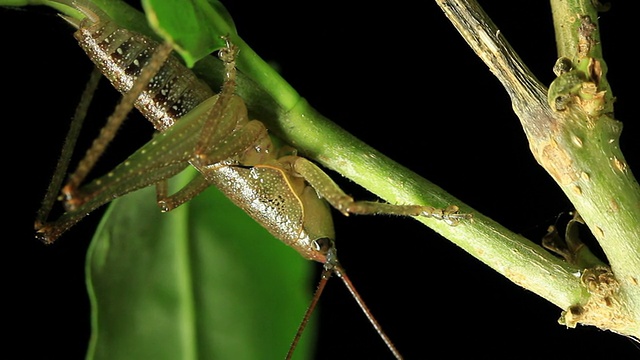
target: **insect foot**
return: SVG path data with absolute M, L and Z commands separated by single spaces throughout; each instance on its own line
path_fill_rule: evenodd
M 40 241 L 45 244 L 51 244 L 56 240 L 57 236 L 51 234 L 52 227 L 47 224 L 45 224 L 40 221 L 36 221 L 34 227 L 36 231 L 36 239 Z
M 469 219 L 473 218 L 472 214 L 459 213 L 459 208 L 455 205 L 450 205 L 445 209 L 439 209 L 431 207 L 425 207 L 425 208 L 420 215 L 422 216 L 429 217 L 436 219 L 441 220 L 445 222 L 451 226 L 455 226 L 459 224 L 460 220 Z
M 222 37 L 226 43 L 226 47 L 220 49 L 218 55 L 219 59 L 226 65 L 230 65 L 235 69 L 235 62 L 239 49 L 236 45 L 232 44 L 228 35 Z

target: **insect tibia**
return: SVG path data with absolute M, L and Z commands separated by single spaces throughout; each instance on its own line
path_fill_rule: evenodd
M 460 214 L 457 206 L 451 205 L 444 209 L 440 209 L 429 206 L 415 205 L 399 205 L 382 202 L 366 201 L 356 201 L 351 197 L 345 194 L 343 190 L 323 171 L 316 165 L 310 161 L 301 157 L 297 157 L 293 162 L 293 170 L 307 181 L 317 192 L 319 196 L 327 200 L 330 205 L 341 212 L 345 215 L 353 214 L 370 215 L 375 215 L 379 214 L 405 216 L 421 216 L 430 217 L 444 221 L 450 225 L 456 225 L 462 219 L 467 219 L 472 216 L 469 214 Z
M 199 174 L 185 186 L 176 193 L 172 195 L 169 195 L 168 184 L 166 180 L 162 181 L 156 185 L 157 203 L 158 206 L 162 212 L 168 212 L 189 201 L 197 195 L 204 191 L 210 185 L 203 176 Z
M 219 119 L 225 116 L 225 112 L 229 111 L 231 99 L 233 98 L 236 88 L 236 74 L 235 61 L 238 50 L 237 46 L 233 45 L 227 36 L 222 38 L 226 41 L 226 47 L 219 50 L 218 56 L 223 61 L 225 68 L 225 81 L 224 81 L 216 103 L 209 114 L 207 120 L 201 129 L 199 137 L 200 139 L 196 148 L 195 153 L 196 157 L 202 160 L 207 157 L 205 154 L 210 146 L 216 126 L 214 126 Z
M 380 214 L 404 216 L 420 216 L 432 218 L 443 221 L 451 226 L 455 226 L 459 224 L 460 220 L 465 219 L 470 219 L 473 215 L 459 213 L 459 209 L 456 205 L 451 205 L 446 208 L 435 208 L 430 206 L 412 205 L 398 205 L 378 202 L 364 201 L 352 201 L 351 203 L 342 205 L 341 211 L 354 214 L 372 215 Z

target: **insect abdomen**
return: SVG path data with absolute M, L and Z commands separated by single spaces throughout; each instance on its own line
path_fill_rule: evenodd
M 129 91 L 140 72 L 149 63 L 150 58 L 158 43 L 147 37 L 119 27 L 113 22 L 101 19 L 97 16 L 85 18 L 74 35 L 83 49 L 98 68 L 111 82 L 116 89 L 123 93 Z M 172 126 L 174 122 L 206 99 L 214 95 L 213 91 L 180 62 L 177 58 L 170 56 L 136 101 L 135 106 L 153 125 L 157 130 L 162 131 Z

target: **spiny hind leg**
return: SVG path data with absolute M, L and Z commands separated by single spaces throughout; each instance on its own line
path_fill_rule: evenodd
M 92 72 L 89 80 L 78 104 L 63 145 L 62 151 L 52 178 L 40 208 L 37 213 L 34 227 L 37 231 L 42 228 L 46 222 L 57 198 L 65 176 L 66 176 L 71 157 L 90 104 L 102 74 L 95 67 Z
M 167 59 L 173 49 L 170 43 L 164 42 L 156 48 L 147 66 L 143 69 L 130 90 L 125 93 L 113 112 L 109 117 L 106 124 L 101 130 L 97 138 L 93 141 L 92 145 L 78 165 L 76 169 L 69 177 L 67 184 L 63 187 L 62 192 L 65 202 L 67 208 L 73 209 L 81 205 L 81 201 L 78 199 L 77 192 L 79 187 L 105 150 L 108 145 L 113 139 L 119 128 L 126 117 L 133 108 L 136 100 Z
M 444 221 L 450 225 L 457 225 L 460 220 L 471 218 L 471 214 L 461 214 L 457 206 L 451 205 L 444 209 L 418 205 L 396 205 L 387 203 L 368 201 L 356 201 L 345 193 L 325 172 L 309 160 L 297 156 L 293 162 L 293 170 L 299 174 L 318 192 L 319 196 L 324 198 L 335 208 L 345 215 L 354 214 L 383 214 L 405 216 L 419 216 L 430 217 Z

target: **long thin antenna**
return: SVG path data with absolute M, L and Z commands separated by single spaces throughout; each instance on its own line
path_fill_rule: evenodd
M 382 328 L 364 302 L 364 301 L 355 288 L 346 274 L 344 269 L 338 264 L 334 264 L 333 272 L 340 278 L 342 279 L 345 285 L 348 289 L 368 319 L 379 335 L 383 340 L 389 349 L 398 360 L 404 359 L 399 352 L 391 340 L 382 329 Z
M 310 304 L 296 333 L 285 359 L 290 360 L 291 359 L 303 332 L 307 325 L 310 318 L 318 303 L 320 297 L 326 285 L 328 280 L 332 276 L 333 271 L 325 268 L 322 273 L 322 275 L 312 299 Z
M 344 268 L 341 267 L 334 256 L 329 256 L 329 260 L 325 264 L 323 272 L 311 302 L 298 329 L 285 359 L 290 360 L 305 328 L 311 316 L 319 301 L 321 295 L 327 282 L 333 273 L 341 279 L 360 307 L 376 331 L 385 343 L 396 359 L 400 360 L 404 359 L 391 340 L 382 329 L 382 328 L 366 305 L 363 300 L 346 274 Z

